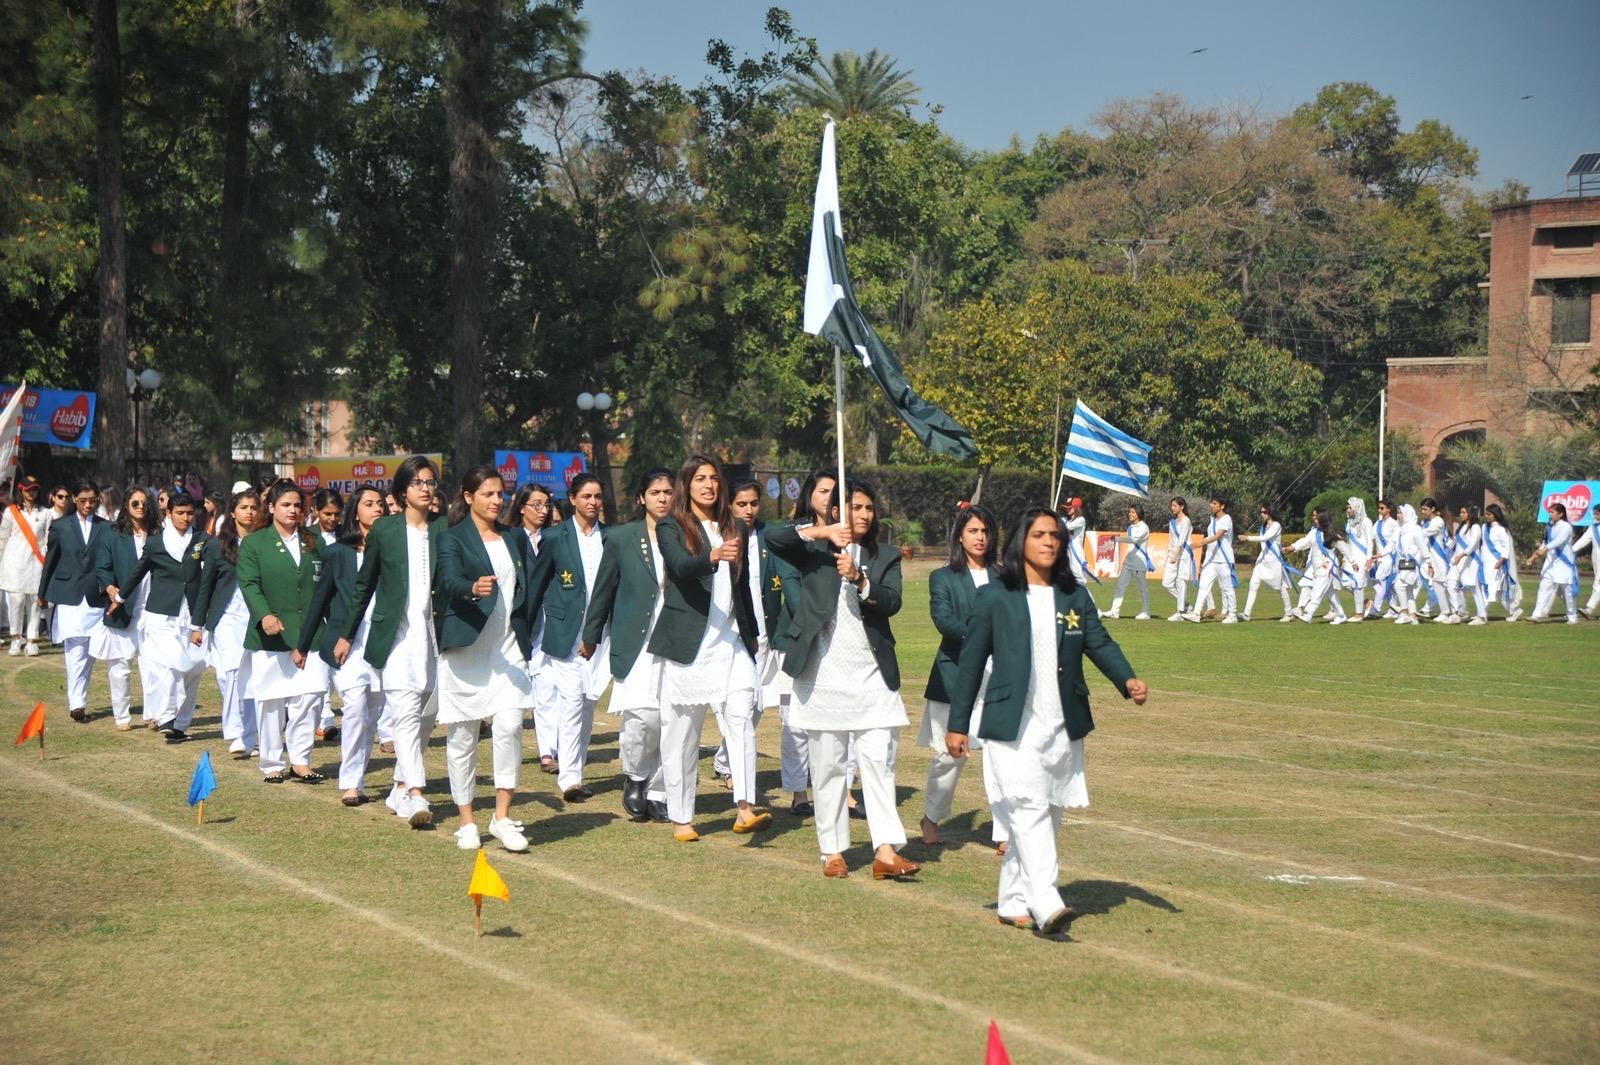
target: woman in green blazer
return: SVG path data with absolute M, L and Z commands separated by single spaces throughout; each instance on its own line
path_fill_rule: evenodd
M 956 512 L 948 537 L 948 564 L 932 572 L 929 578 L 929 606 L 932 620 L 941 638 L 924 695 L 925 710 L 916 743 L 933 751 L 925 793 L 925 807 L 920 826 L 924 844 L 941 845 L 939 824 L 950 817 L 955 790 L 966 760 L 953 757 L 947 752 L 945 737 L 948 723 L 950 690 L 954 685 L 960 653 L 978 592 L 998 575 L 999 535 L 995 519 L 986 507 L 962 503 Z M 1004 835 L 998 833 L 995 838 L 1004 850 Z
M 614 529 L 606 539 L 597 578 L 584 619 L 580 656 L 589 660 L 610 631 L 610 668 L 614 681 L 607 712 L 620 715 L 619 750 L 624 779 L 622 799 L 624 810 L 633 822 L 669 821 L 661 755 L 661 687 L 665 661 L 645 648 L 661 610 L 666 574 L 656 532 L 659 523 L 667 518 L 672 508 L 674 474 L 663 467 L 645 472 L 636 499 L 641 518 Z
M 438 586 L 442 607 L 439 626 L 438 723 L 447 727 L 447 766 L 452 796 L 462 821 L 454 835 L 459 849 L 476 851 L 482 845 L 473 812 L 480 731 L 484 719 L 491 722 L 495 804 L 487 831 L 509 851 L 520 852 L 529 848 L 519 822 L 510 819 L 510 807 L 519 780 L 524 716 L 533 708 L 533 684 L 526 665 L 540 602 L 531 580 L 536 558 L 525 535 L 500 528 L 497 520 L 506 497 L 501 475 L 493 465 L 480 465 L 466 471 L 458 498 L 451 504 L 447 528 L 441 535 Z
M 304 625 L 317 626 L 307 615 L 322 563 L 320 535 L 303 527 L 304 499 L 301 488 L 286 478 L 271 485 L 265 500 L 270 523 L 240 542 L 236 581 L 250 615 L 244 646 L 250 654 L 250 693 L 257 705 L 261 772 L 266 783 L 279 783 L 291 779 L 303 783 L 318 783 L 326 778 L 310 767 L 318 694 L 327 691 L 329 675 L 325 662 L 297 651 Z
M 1077 915 L 1059 896 L 1056 840 L 1063 808 L 1088 806 L 1083 768 L 1083 739 L 1093 727 L 1081 662 L 1086 654 L 1125 696 L 1142 705 L 1148 692 L 1101 623 L 1092 599 L 1072 576 L 1059 519 L 1047 508 L 1027 509 L 1009 535 L 999 581 L 980 590 L 963 645 L 951 701 L 947 740 L 948 754 L 959 759 L 969 753 L 968 733 L 981 688 L 985 693 L 979 734 L 984 741 L 986 784 L 995 818 L 1004 821 L 1010 841 L 999 872 L 998 913 L 1001 923 L 1053 934 L 1063 932 Z M 993 663 L 984 689 L 986 666 Z
M 229 742 L 229 752 L 240 760 L 258 753 L 258 711 L 247 691 L 247 676 L 241 676 L 246 653 L 244 645 L 250 626 L 250 611 L 237 584 L 237 565 L 242 539 L 258 526 L 262 498 L 256 490 L 248 488 L 232 494 L 208 544 L 197 612 L 210 636 L 208 656 L 221 694 L 222 737 Z
M 895 808 L 894 768 L 899 730 L 907 723 L 890 619 L 902 607 L 900 552 L 879 543 L 878 500 L 871 486 L 859 481 L 846 486 L 846 524 L 778 528 L 768 538 L 768 549 L 801 572 L 802 596 L 784 637 L 789 641 L 783 668 L 795 681 L 789 721 L 807 732 L 815 800 L 817 830 L 825 877 L 840 878 L 849 875 L 842 854 L 850 842 L 846 765 L 852 743 L 862 783 L 868 825 L 875 849 L 872 871 L 876 880 L 914 875 L 921 868 L 897 854 L 907 838 Z
M 133 583 L 131 579 L 150 536 L 159 534 L 154 523 L 154 501 L 149 491 L 133 487 L 112 526 L 113 534 L 98 541 L 97 586 L 102 592 L 113 586 L 123 591 L 121 597 L 110 605 L 89 635 L 90 658 L 106 662 L 116 730 L 131 731 L 132 665 L 139 652 L 138 620 L 148 591 L 148 582 Z M 142 718 L 150 730 L 158 727 L 159 713 L 148 701 Z M 141 661 L 141 689 L 148 689 L 143 665 Z

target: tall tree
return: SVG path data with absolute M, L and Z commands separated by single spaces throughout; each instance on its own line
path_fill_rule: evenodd
M 129 437 L 129 399 L 125 381 L 128 364 L 126 216 L 125 212 L 122 137 L 122 64 L 117 0 L 95 0 L 93 22 L 93 59 L 96 124 L 96 177 L 99 230 L 99 300 L 98 393 L 95 442 L 100 479 L 115 484 L 127 477 L 126 448 Z
M 796 105 L 829 113 L 838 119 L 861 117 L 882 118 L 894 113 L 906 111 L 918 103 L 919 87 L 910 79 L 911 71 L 900 71 L 892 58 L 873 48 L 863 57 L 849 50 L 834 53 L 825 61 L 819 59 L 805 71 L 791 73 L 785 78 L 790 96 Z

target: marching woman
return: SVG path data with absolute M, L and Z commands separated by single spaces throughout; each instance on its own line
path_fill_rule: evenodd
M 790 814 L 799 817 L 810 816 L 816 811 L 809 796 L 811 785 L 809 742 L 805 730 L 791 725 L 790 710 L 793 699 L 793 679 L 783 668 L 783 656 L 787 654 L 790 628 L 804 593 L 799 571 L 778 553 L 769 551 L 769 556 L 781 589 L 781 600 L 772 638 L 772 645 L 779 658 L 778 671 L 772 683 L 777 698 L 781 722 L 780 751 L 780 786 L 791 795 Z M 796 500 L 791 523 L 797 526 L 833 524 L 838 521 L 836 472 L 819 467 L 808 475 Z
M 1167 621 L 1184 621 L 1185 607 L 1186 583 L 1195 577 L 1195 560 L 1190 539 L 1192 524 L 1186 510 L 1186 501 L 1180 497 L 1173 497 L 1169 502 L 1170 518 L 1168 527 L 1169 541 L 1164 563 L 1162 584 L 1176 599 L 1176 610 Z
M 1080 584 L 1087 584 L 1091 578 L 1096 583 L 1101 583 L 1091 572 L 1084 554 L 1083 545 L 1086 529 L 1086 519 L 1083 512 L 1083 503 L 1081 498 L 1075 496 L 1062 503 L 1065 543 L 1068 560 L 1074 576 Z
M 384 510 L 382 493 L 370 484 L 353 490 L 342 518 L 339 538 L 324 548 L 322 569 L 296 648 L 303 656 L 312 650 L 313 638 L 320 626 L 319 655 L 332 672 L 332 688 L 340 694 L 343 724 L 339 781 L 343 806 L 356 807 L 366 802 L 364 779 L 372 750 L 374 730 L 384 705 L 380 673 L 363 656 L 376 600 L 370 602 L 342 665 L 335 660 L 336 644 L 345 624 L 368 535 Z
M 749 530 L 733 518 L 718 463 L 707 456 L 690 455 L 677 474 L 670 515 L 658 523 L 656 531 L 666 576 L 662 621 L 653 631 L 647 648 L 666 662 L 662 686 L 662 760 L 668 812 L 678 842 L 698 840 L 693 821 L 701 730 L 707 710 L 714 711 L 726 742 L 737 812 L 733 830 L 741 835 L 768 827 L 772 815 L 755 809 L 755 752 L 753 716 L 758 688 L 755 611 L 745 573 L 744 543 Z
M 69 496 L 73 509 L 52 520 L 48 533 L 45 560 L 39 577 L 38 596 L 41 609 L 47 604 L 53 607 L 50 620 L 51 641 L 63 647 L 69 717 L 79 723 L 86 722 L 91 663 L 90 636 L 108 604 L 98 583 L 98 564 L 103 540 L 112 535 L 110 523 L 96 515 L 100 494 L 91 482 L 79 482 Z
M 1546 619 L 1558 593 L 1566 600 L 1567 624 L 1578 624 L 1577 605 L 1579 582 L 1576 560 L 1572 550 L 1573 528 L 1568 519 L 1564 504 L 1552 503 L 1547 507 L 1551 520 L 1547 528 L 1544 543 L 1528 557 L 1527 564 L 1532 565 L 1535 560 L 1543 558 L 1535 608 L 1529 621 L 1538 622 Z
M 902 606 L 901 555 L 880 545 L 876 494 L 865 482 L 850 482 L 845 489 L 845 521 L 839 524 L 785 527 L 770 535 L 768 548 L 799 570 L 804 590 L 791 622 L 783 669 L 795 680 L 790 723 L 807 731 L 816 809 L 817 830 L 825 877 L 842 878 L 849 874 L 842 853 L 850 843 L 847 765 L 852 740 L 862 783 L 867 823 L 875 850 L 872 871 L 874 879 L 895 879 L 916 874 L 921 868 L 896 852 L 907 840 L 895 806 L 894 770 L 899 730 L 909 721 L 899 692 L 900 677 L 889 620 Z
M 447 726 L 447 762 L 451 792 L 462 823 L 454 835 L 459 849 L 476 850 L 482 845 L 473 814 L 481 723 L 490 720 L 495 804 L 487 831 L 511 852 L 529 849 L 520 824 L 509 817 L 521 766 L 523 718 L 534 702 L 527 660 L 539 607 L 530 579 L 536 561 L 526 537 L 502 530 L 497 521 L 504 499 L 502 476 L 493 465 L 481 465 L 466 471 L 459 496 L 449 509 L 449 526 L 439 539 L 438 587 L 443 605 L 439 627 L 438 722 Z
M 920 826 L 923 843 L 941 845 L 940 823 L 950 818 L 955 791 L 967 758 L 952 755 L 946 745 L 951 695 L 963 644 L 971 619 L 978 592 L 998 576 L 999 535 L 993 515 L 984 507 L 962 503 L 952 524 L 948 539 L 948 563 L 929 574 L 929 607 L 932 620 L 941 637 L 925 692 L 925 710 L 916 742 L 933 750 L 925 792 L 925 806 Z
M 155 718 L 157 729 L 171 742 L 184 742 L 192 720 L 198 688 L 206 663 L 203 615 L 198 609 L 204 558 L 209 537 L 193 532 L 197 504 L 186 492 L 175 490 L 169 497 L 167 523 L 159 532 L 151 534 L 127 584 L 137 588 L 149 574 L 149 588 L 140 614 L 138 644 L 145 690 L 145 719 Z M 120 588 L 110 585 L 105 592 L 113 604 L 121 602 Z
M 1370 619 L 1382 618 L 1385 606 L 1390 605 L 1394 584 L 1395 567 L 1399 548 L 1399 523 L 1396 517 L 1393 503 L 1387 499 L 1378 499 L 1377 503 L 1378 519 L 1373 525 L 1373 555 L 1368 561 L 1374 591 L 1370 607 L 1366 615 Z
M 1580 559 L 1585 551 L 1589 552 L 1593 574 L 1591 594 L 1585 606 L 1580 609 L 1580 614 L 1586 618 L 1593 618 L 1597 608 L 1600 608 L 1600 534 L 1596 534 L 1600 526 L 1600 503 L 1596 503 L 1591 514 L 1591 524 L 1573 546 L 1574 560 Z
M 40 484 L 36 477 L 25 475 L 16 479 L 16 493 L 0 521 L 0 591 L 3 591 L 12 640 L 8 654 L 35 656 L 39 654 L 40 612 L 37 596 L 53 511 L 39 503 Z M 118 726 L 126 722 L 118 718 Z
M 1398 614 L 1394 620 L 1395 624 L 1419 624 L 1415 598 L 1428 547 L 1423 527 L 1419 524 L 1416 510 L 1409 503 L 1399 506 L 1399 522 L 1396 537 L 1397 546 L 1393 582 L 1390 598 Z
M 1030 508 L 1022 515 L 1008 539 L 998 582 L 980 591 L 964 645 L 950 708 L 948 751 L 953 756 L 965 756 L 972 731 L 984 740 L 986 775 L 993 780 L 993 813 L 1006 823 L 1011 840 L 999 870 L 998 917 L 1002 924 L 1054 934 L 1064 932 L 1077 915 L 1060 897 L 1057 841 L 1063 809 L 1086 807 L 1089 802 L 1084 773 L 1084 739 L 1094 726 L 1081 662 L 1085 654 L 1124 696 L 1142 705 L 1149 693 L 1103 625 L 1088 593 L 1073 578 L 1062 551 L 1059 524 L 1044 508 Z M 980 724 L 973 730 L 973 719 L 986 670 L 991 665 Z
M 272 484 L 264 500 L 272 524 L 249 535 L 240 544 L 236 580 L 251 615 L 244 648 L 250 652 L 250 694 L 257 704 L 260 764 L 265 783 L 281 783 L 292 778 L 299 783 L 318 783 L 326 778 L 310 766 L 316 720 L 317 695 L 327 691 L 329 674 L 326 664 L 297 650 L 304 626 L 317 627 L 307 616 L 321 565 L 321 537 L 303 526 L 304 494 L 294 482 L 284 479 Z
M 550 774 L 556 773 L 556 690 L 551 680 L 542 648 L 543 632 L 543 614 L 535 622 L 529 659 L 529 672 L 533 682 L 534 708 L 532 717 L 541 770 Z M 540 552 L 542 537 L 551 524 L 552 496 L 549 490 L 539 483 L 529 481 L 517 490 L 511 507 L 501 515 L 507 528 L 519 529 L 527 539 L 536 559 Z
M 789 686 L 776 684 L 781 655 L 772 649 L 772 635 L 782 608 L 782 577 L 766 545 L 767 526 L 760 520 L 761 485 L 751 477 L 734 483 L 729 493 L 732 516 L 750 531 L 746 541 L 745 578 L 749 584 L 756 634 L 757 696 L 752 715 L 752 727 L 758 730 L 766 708 L 777 706 L 782 693 L 790 690 Z M 732 779 L 725 736 L 713 759 L 713 772 L 732 789 Z M 760 805 L 760 793 L 757 789 L 756 805 Z
M 1496 503 L 1485 506 L 1480 549 L 1483 556 L 1481 560 L 1484 583 L 1476 592 L 1476 615 L 1468 624 L 1479 625 L 1486 624 L 1488 604 L 1499 601 L 1506 609 L 1508 622 L 1520 619 L 1520 589 L 1516 575 L 1514 542 L 1502 508 Z
M 1449 589 L 1451 601 L 1451 614 L 1443 623 L 1450 624 L 1465 623 L 1467 618 L 1467 588 L 1480 588 L 1486 582 L 1481 553 L 1482 530 L 1477 506 L 1459 507 L 1453 542 Z
M 610 625 L 609 667 L 614 681 L 607 712 L 620 715 L 619 752 L 624 777 L 622 803 L 631 821 L 669 821 L 662 761 L 662 684 L 665 662 L 647 649 L 652 631 L 660 617 L 666 573 L 657 534 L 658 524 L 669 516 L 673 505 L 673 472 L 660 467 L 645 472 L 635 499 L 642 517 L 613 530 L 607 539 L 584 623 L 580 656 L 591 659 Z
M 139 653 L 140 630 L 139 621 L 150 584 L 148 576 L 135 584 L 132 579 L 151 533 L 154 507 L 149 491 L 133 487 L 112 526 L 113 535 L 102 539 L 97 568 L 97 585 L 103 590 L 111 586 L 131 590 L 120 600 L 110 603 L 91 633 L 89 648 L 91 657 L 106 663 L 115 727 L 119 731 L 131 731 L 132 679 L 133 661 Z M 146 692 L 143 719 L 150 729 L 158 728 L 157 705 L 148 698 L 152 688 L 144 664 L 141 660 L 141 690 Z
M 1201 577 L 1192 611 L 1185 615 L 1186 620 L 1199 623 L 1202 617 L 1200 604 L 1207 599 L 1214 584 L 1221 589 L 1222 608 L 1220 621 L 1224 624 L 1236 623 L 1236 577 L 1233 542 L 1233 526 L 1229 501 L 1220 496 L 1212 496 L 1209 502 L 1211 515 L 1206 536 L 1202 540 Z
M 1287 549 L 1293 552 L 1307 551 L 1308 555 L 1305 573 L 1312 580 L 1304 604 L 1297 613 L 1298 620 L 1307 623 L 1314 622 L 1316 612 L 1324 597 L 1328 599 L 1333 617 L 1329 624 L 1343 624 L 1347 619 L 1337 595 L 1338 585 L 1349 579 L 1343 564 L 1344 540 L 1334 528 L 1330 512 L 1324 506 L 1313 510 L 1311 530 Z
M 254 700 L 249 695 L 248 658 L 245 654 L 245 640 L 250 627 L 250 612 L 236 581 L 240 542 L 256 528 L 262 500 L 256 490 L 247 486 L 232 493 L 214 536 L 209 540 L 196 612 L 210 635 L 208 659 L 214 672 L 221 697 L 222 734 L 235 758 L 246 758 L 258 754 L 258 715 Z M 134 506 L 134 494 L 130 492 L 128 506 Z M 144 507 L 151 506 L 146 494 Z
M 1253 569 L 1241 622 L 1250 620 L 1258 592 L 1262 585 L 1279 592 L 1282 601 L 1283 615 L 1280 622 L 1294 621 L 1294 615 L 1289 592 L 1289 574 L 1297 571 L 1288 565 L 1282 553 L 1282 527 L 1271 504 L 1262 504 L 1260 508 L 1261 528 L 1259 534 L 1242 536 L 1241 540 L 1261 545 Z
M 1344 546 L 1345 573 L 1340 582 L 1350 584 L 1354 608 L 1348 620 L 1359 623 L 1365 616 L 1369 566 L 1373 553 L 1373 525 L 1367 514 L 1364 498 L 1350 496 L 1347 500 Z
M 391 496 L 401 502 L 401 512 L 376 521 L 368 534 L 349 609 L 334 649 L 334 663 L 342 666 L 351 652 L 351 643 L 368 615 L 368 605 L 375 602 L 362 656 L 379 674 L 386 707 L 392 712 L 395 752 L 394 787 L 384 804 L 417 830 L 433 823 L 431 809 L 422 792 L 426 781 L 423 753 L 433 726 L 429 703 L 437 678 L 437 643 L 432 595 L 442 523 L 429 521 L 430 505 L 438 486 L 438 469 L 428 457 L 412 454 L 399 465 L 391 484 Z
M 1108 618 L 1120 618 L 1120 608 L 1130 582 L 1136 581 L 1141 600 L 1141 610 L 1134 620 L 1149 620 L 1150 600 L 1147 574 L 1155 569 L 1147 548 L 1149 533 L 1142 506 L 1133 503 L 1128 510 L 1128 527 L 1126 533 L 1115 538 L 1116 542 L 1129 544 L 1129 549 L 1122 562 L 1121 570 L 1110 609 L 1101 617 Z M 998 535 L 992 538 L 994 549 L 998 549 Z
M 1420 502 L 1420 527 L 1426 550 L 1421 557 L 1420 571 L 1431 606 L 1437 605 L 1440 623 L 1451 614 L 1449 583 L 1452 538 L 1438 504 L 1431 496 Z M 1421 614 L 1427 617 L 1429 608 L 1424 608 Z
M 339 542 L 341 518 L 344 507 L 344 499 L 337 489 L 326 487 L 318 490 L 312 496 L 308 527 L 314 526 L 320 534 L 324 548 Z M 340 730 L 335 723 L 331 687 L 318 701 L 316 739 L 330 741 L 339 737 Z

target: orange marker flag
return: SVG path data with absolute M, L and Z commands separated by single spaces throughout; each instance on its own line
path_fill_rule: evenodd
M 36 735 L 39 739 L 40 755 L 40 760 L 44 760 L 45 702 L 38 702 L 26 720 L 15 742 L 14 746 L 20 746 Z
M 474 868 L 470 880 L 467 894 L 473 899 L 475 906 L 474 926 L 476 935 L 481 938 L 481 913 L 484 896 L 494 897 L 509 904 L 509 889 L 501 877 L 488 862 L 484 851 L 480 848 L 477 852 Z
M 992 1019 L 988 1031 L 985 1065 L 1011 1065 L 1011 1060 L 1002 1040 L 996 1023 Z

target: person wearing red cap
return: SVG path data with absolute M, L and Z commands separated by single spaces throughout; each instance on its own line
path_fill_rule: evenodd
M 1087 585 L 1090 580 L 1099 583 L 1099 579 L 1089 572 L 1083 548 L 1086 526 L 1081 497 L 1069 497 L 1062 505 L 1065 546 L 1070 567 L 1075 578 L 1080 584 Z

